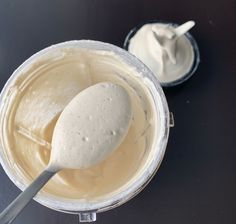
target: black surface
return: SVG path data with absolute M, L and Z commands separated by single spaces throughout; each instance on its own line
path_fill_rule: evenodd
M 176 125 L 171 131 L 167 151 L 163 162 L 157 174 L 148 186 L 136 197 L 126 204 L 114 210 L 98 215 L 98 223 L 152 223 L 171 224 L 175 223 L 186 224 L 209 224 L 236 223 L 235 201 L 236 197 L 236 162 L 235 135 L 236 113 L 235 98 L 236 68 L 235 56 L 236 48 L 235 40 L 236 30 L 235 14 L 236 10 L 236 0 L 214 0 L 197 1 L 181 0 L 177 1 L 163 0 L 119 0 L 52 0 L 48 1 L 28 0 L 0 0 L 0 82 L 1 88 L 14 70 L 26 59 L 39 50 L 52 44 L 73 39 L 94 39 L 112 43 L 121 46 L 129 30 L 145 20 L 158 19 L 171 21 L 179 23 L 192 19 L 196 21 L 196 26 L 191 32 L 198 42 L 201 54 L 201 61 L 200 66 L 195 75 L 183 85 L 171 89 L 165 90 L 169 104 L 170 110 L 174 112 Z M 50 210 L 33 201 L 14 223 L 19 224 L 35 224 L 48 223 L 53 224 L 78 223 L 78 216 L 68 215 Z M 20 192 L 0 169 L 0 211 Z

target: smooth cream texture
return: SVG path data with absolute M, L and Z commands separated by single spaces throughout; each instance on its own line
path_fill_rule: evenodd
M 124 139 L 130 126 L 132 112 L 131 101 L 129 96 L 126 91 L 122 86 L 114 84 L 110 82 L 102 82 L 95 85 L 91 86 L 84 90 L 74 97 L 71 101 L 65 108 L 59 118 L 54 129 L 52 140 L 52 147 L 49 165 L 47 169 L 51 171 L 65 169 L 84 169 L 89 168 L 100 163 L 110 155 L 121 143 Z
M 194 58 L 194 52 L 191 43 L 188 38 L 184 35 L 187 31 L 193 27 L 195 23 L 192 21 L 190 21 L 178 27 L 174 27 L 169 24 L 155 23 L 143 25 L 130 40 L 128 50 L 137 57 L 149 67 L 157 77 L 160 82 L 165 83 L 175 81 L 186 75 L 190 70 L 193 64 Z
M 158 114 L 155 113 L 153 102 L 142 77 L 136 70 L 124 63 L 120 57 L 111 52 L 103 51 L 97 51 L 68 47 L 57 49 L 52 49 L 20 71 L 20 74 L 17 79 L 11 81 L 7 99 L 5 99 L 6 109 L 4 119 L 4 131 L 1 137 L 1 144 L 9 164 L 13 167 L 17 175 L 22 178 L 24 182 L 28 183 L 37 177 L 47 165 L 50 157 L 52 135 L 57 120 L 60 114 L 73 97 L 86 88 L 99 82 L 110 81 L 124 87 L 130 96 L 132 104 L 133 114 L 131 125 L 128 133 L 125 139 L 115 152 L 99 165 L 83 170 L 64 170 L 55 175 L 48 183 L 43 190 L 58 197 L 93 200 L 116 191 L 129 181 L 142 167 L 145 162 L 152 147 L 154 139 L 153 133 L 158 134 L 159 126 L 155 125 L 158 120 Z

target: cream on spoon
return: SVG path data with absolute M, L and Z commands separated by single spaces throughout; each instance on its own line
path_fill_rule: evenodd
M 112 83 L 107 82 L 97 84 L 86 89 L 73 98 L 71 102 L 66 107 L 59 118 L 54 130 L 52 141 L 52 150 L 49 165 L 29 187 L 23 192 L 0 214 L 0 223 L 3 224 L 11 223 L 21 211 L 37 193 L 48 181 L 53 176 L 62 169 L 70 168 L 71 169 L 82 169 L 90 167 L 97 164 L 106 158 L 120 145 L 127 133 L 131 122 L 132 112 L 131 102 L 129 96 L 123 87 Z

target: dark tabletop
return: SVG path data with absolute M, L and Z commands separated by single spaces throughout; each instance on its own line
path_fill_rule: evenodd
M 191 19 L 196 20 L 196 25 L 191 31 L 199 45 L 201 56 L 201 62 L 199 68 L 193 77 L 183 85 L 170 89 L 165 90 L 170 109 L 175 115 L 175 127 L 171 129 L 169 141 L 165 157 L 160 169 L 151 182 L 141 193 L 129 202 L 118 208 L 98 215 L 98 223 L 108 224 L 129 223 L 192 224 L 223 224 L 236 224 L 236 208 L 235 204 L 236 196 L 236 148 L 233 139 L 235 138 L 236 112 L 235 99 L 236 87 L 236 0 L 180 0 L 176 1 L 164 0 L 48 0 L 0 0 L 0 84 L 1 88 L 16 68 L 26 59 L 36 52 L 52 44 L 74 39 L 92 39 L 112 43 L 121 47 L 128 31 L 138 24 L 147 20 L 158 19 L 181 23 Z M 78 222 L 78 217 L 57 212 L 44 207 L 33 201 L 15 221 L 16 224 L 40 224 L 44 223 L 57 224 L 70 224 Z M 7 177 L 2 168 L 0 168 L 0 211 L 20 192 Z

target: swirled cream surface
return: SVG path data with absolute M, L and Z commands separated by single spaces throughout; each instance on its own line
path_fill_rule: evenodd
M 154 105 L 149 92 L 143 82 L 143 78 L 134 68 L 123 61 L 120 57 L 113 53 L 108 51 L 98 51 L 72 47 L 52 48 L 41 55 L 32 59 L 24 69 L 19 70 L 16 78 L 12 80 L 5 96 L 5 104 L 1 111 L 3 119 L 2 122 L 3 135 L 1 137 L 1 144 L 8 162 L 14 169 L 15 174 L 21 177 L 24 182 L 28 183 L 38 176 L 43 169 L 47 166 L 50 157 L 52 136 L 55 125 L 60 114 L 73 97 L 86 88 L 100 82 L 112 82 L 120 85 L 125 88 L 130 97 L 133 111 L 132 120 L 128 133 L 120 146 L 107 158 L 101 163 L 88 169 L 66 170 L 61 171 L 52 178 L 44 188 L 43 191 L 54 195 L 60 197 L 75 199 L 84 199 L 91 200 L 116 191 L 134 177 L 136 173 L 140 170 L 145 162 L 152 147 L 152 144 L 158 132 L 158 126 L 154 125 L 158 119 L 157 115 L 154 111 Z
M 137 57 L 149 67 L 157 77 L 160 82 L 165 83 L 172 82 L 177 80 L 184 76 L 191 70 L 194 60 L 194 51 L 190 41 L 184 34 L 196 24 L 192 20 L 174 28 L 171 24 L 153 23 L 147 24 L 141 27 L 130 40 L 130 43 L 128 47 L 128 50 Z

